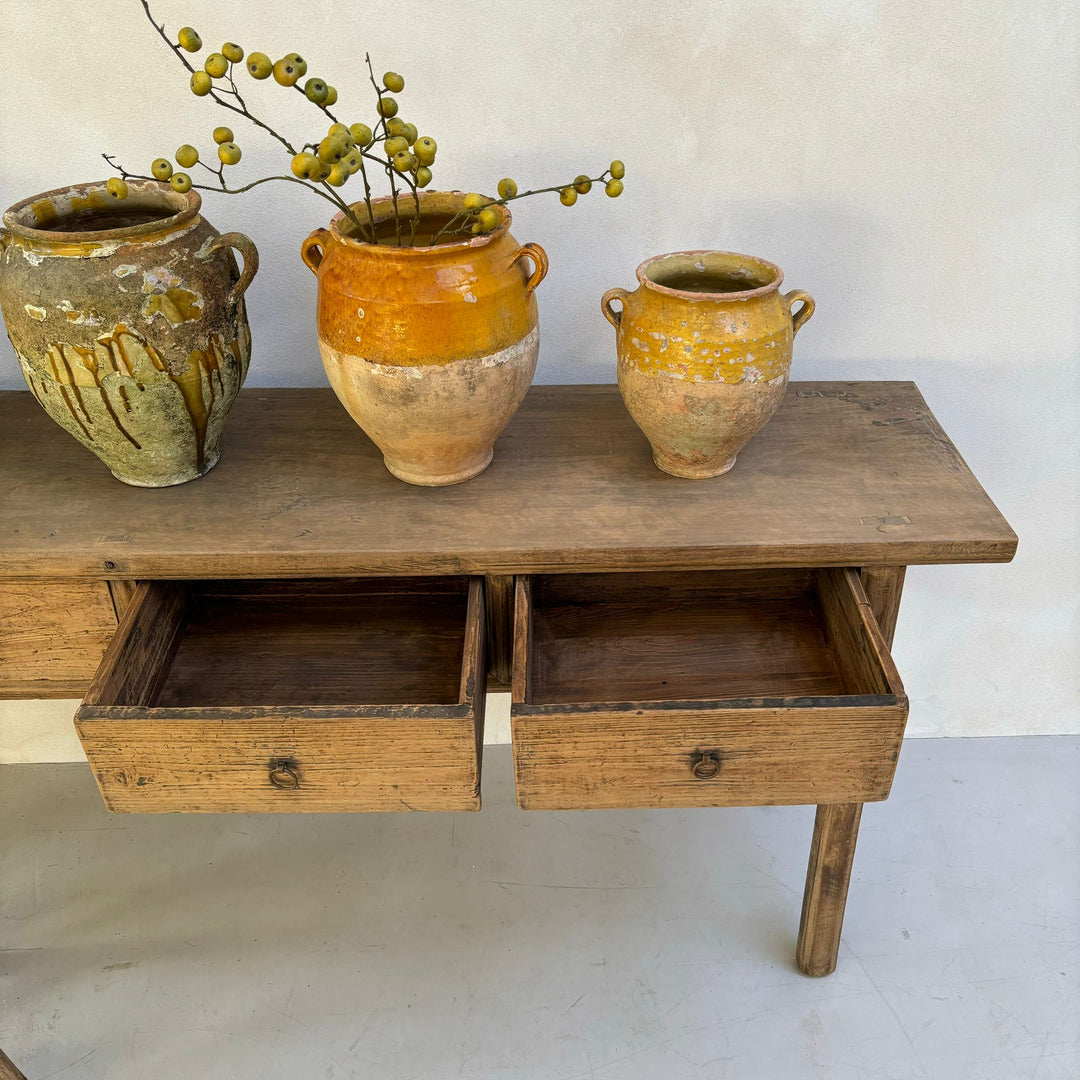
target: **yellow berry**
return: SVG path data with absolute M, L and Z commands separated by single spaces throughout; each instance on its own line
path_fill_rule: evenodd
M 387 120 L 385 126 L 385 131 L 388 136 L 396 136 L 403 135 L 406 129 L 406 122 L 401 118 L 396 116 Z
M 247 68 L 252 77 L 256 79 L 261 80 L 269 78 L 273 71 L 273 64 L 269 57 L 265 53 L 259 52 L 254 52 L 249 55 L 247 61 Z
M 298 73 L 298 77 L 303 77 L 306 73 L 308 65 L 304 59 L 297 53 L 293 52 L 286 55 L 284 59 L 288 61 L 296 67 Z
M 391 97 L 381 97 L 378 103 L 377 111 L 381 117 L 390 118 L 396 115 L 399 107 L 397 101 Z
M 170 180 L 170 185 L 175 192 L 182 193 L 186 193 L 192 189 L 192 182 L 190 176 L 184 172 L 174 173 Z
M 592 183 L 588 176 L 581 174 L 575 178 L 573 186 L 578 193 L 583 195 L 588 194 L 591 189 Z
M 242 154 L 241 149 L 233 142 L 222 143 L 218 147 L 218 156 L 222 163 L 226 165 L 235 165 L 240 161 Z
M 219 126 L 213 130 L 213 139 L 216 144 L 221 144 L 234 141 L 234 136 L 233 132 L 229 127 L 223 126 Z
M 400 134 L 406 139 L 409 146 L 411 146 L 418 140 L 418 131 L 414 124 L 409 123 L 403 124 L 403 129 Z
M 471 226 L 471 233 L 474 235 L 480 235 L 484 230 L 482 225 L 478 221 Z
M 348 127 L 344 124 L 335 122 L 328 129 L 328 135 L 339 137 L 347 141 L 351 139 L 351 133 Z
M 212 80 L 209 74 L 202 70 L 198 70 L 192 73 L 190 81 L 190 87 L 193 93 L 197 96 L 205 96 L 210 93 L 213 85 Z
M 358 150 L 350 150 L 340 163 L 344 166 L 349 175 L 353 175 L 361 169 L 362 163 L 362 158 Z
M 623 193 L 624 187 L 622 180 L 618 179 L 610 179 L 605 186 L 605 193 L 612 198 L 616 198 Z
M 173 168 L 171 163 L 165 158 L 159 158 L 154 160 L 151 167 L 151 171 L 155 178 L 161 181 L 165 181 L 169 180 L 173 173 Z
M 403 151 L 408 151 L 409 145 L 406 139 L 402 136 L 396 136 L 386 140 L 384 145 L 387 156 L 391 158 Z
M 480 211 L 478 218 L 479 222 L 486 232 L 493 230 L 499 224 L 499 214 L 492 208 L 488 207 Z
M 414 155 L 406 149 L 395 154 L 392 161 L 394 169 L 401 174 L 411 171 L 416 161 Z
M 625 177 L 625 165 L 621 160 L 617 159 L 612 161 L 609 167 L 610 174 L 613 179 L 620 180 Z
M 512 178 L 506 177 L 499 181 L 498 188 L 498 193 L 501 199 L 510 199 L 516 196 L 518 191 L 518 187 L 516 183 Z
M 484 207 L 487 201 L 484 196 L 477 193 L 468 193 L 465 198 L 463 205 L 466 210 L 476 210 Z
M 198 162 L 199 158 L 198 150 L 193 146 L 189 144 L 184 144 L 178 148 L 174 156 L 177 163 L 184 168 L 189 168 Z
M 431 165 L 435 160 L 437 149 L 436 141 L 432 138 L 428 137 L 418 137 L 413 144 L 413 150 L 423 165 Z
M 329 107 L 333 106 L 338 101 L 338 91 L 331 85 L 327 85 L 327 96 L 323 103 L 324 106 Z
M 202 46 L 201 38 L 193 28 L 188 26 L 181 29 L 178 34 L 178 44 L 186 51 L 196 53 Z
M 561 189 L 560 194 L 560 201 L 565 206 L 571 206 L 575 204 L 578 198 L 578 193 L 573 186 Z
M 118 199 L 123 199 L 127 197 L 128 193 L 128 186 L 122 178 L 118 177 L 110 177 L 106 183 L 106 187 L 109 194 Z
M 334 164 L 340 161 L 347 151 L 347 141 L 338 135 L 328 135 L 320 142 L 317 154 L 320 160 L 328 164 Z
M 394 93 L 399 93 L 404 89 L 405 81 L 401 75 L 392 71 L 387 71 L 383 77 L 383 83 L 386 89 Z
M 349 175 L 347 170 L 341 162 L 333 165 L 325 181 L 331 185 L 337 187 L 344 185 Z
M 273 77 L 280 85 L 287 86 L 293 86 L 299 79 L 301 74 L 297 66 L 287 58 L 282 58 L 275 62 L 273 66 Z
M 372 132 L 368 125 L 361 123 L 355 123 L 349 127 L 348 131 L 351 138 L 356 145 L 365 148 L 371 144 L 372 140 Z
M 237 44 L 231 42 L 227 42 L 221 46 L 221 52 L 228 61 L 232 63 L 237 63 L 242 61 L 244 57 L 244 50 Z
M 312 179 L 317 175 L 319 168 L 319 162 L 315 155 L 305 151 L 295 155 L 291 163 L 291 172 L 300 179 Z
M 418 187 L 423 188 L 427 186 L 432 181 L 432 174 L 431 169 L 422 164 L 417 170 L 416 175 L 416 182 Z
M 316 104 L 324 104 L 328 95 L 328 89 L 327 85 L 323 80 L 316 78 L 312 78 L 307 80 L 304 87 L 305 96 L 311 101 Z
M 228 62 L 224 55 L 218 52 L 209 54 L 204 63 L 204 70 L 213 78 L 219 78 L 225 75 L 228 69 Z

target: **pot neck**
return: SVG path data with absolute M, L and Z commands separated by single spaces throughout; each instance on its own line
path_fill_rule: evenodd
M 411 261 L 457 261 L 463 256 L 474 256 L 492 248 L 509 233 L 512 215 L 504 205 L 494 205 L 500 223 L 490 232 L 482 235 L 458 237 L 436 244 L 424 243 L 408 246 L 412 223 L 415 216 L 415 204 L 411 195 L 399 195 L 397 202 L 400 217 L 403 244 L 395 243 L 391 224 L 395 218 L 393 197 L 382 197 L 372 200 L 370 216 L 364 202 L 352 204 L 351 208 L 361 222 L 370 227 L 373 222 L 383 241 L 375 245 L 354 235 L 355 228 L 341 211 L 330 222 L 330 232 L 335 241 L 350 249 L 361 251 L 371 257 L 407 263 Z M 459 192 L 425 192 L 419 193 L 420 223 L 417 232 L 418 238 L 437 233 L 442 226 L 464 210 L 465 193 Z
M 696 250 L 672 253 L 653 257 L 638 266 L 636 277 L 643 287 L 656 293 L 690 301 L 722 303 L 729 302 L 737 303 L 764 297 L 778 291 L 783 279 L 783 273 L 779 266 L 759 258 L 728 251 Z
M 47 254 L 106 254 L 124 245 L 155 243 L 194 227 L 200 220 L 201 199 L 197 192 L 177 193 L 167 185 L 152 181 L 128 181 L 128 197 L 119 199 L 109 193 L 104 182 L 71 186 L 43 193 L 16 204 L 4 212 L 5 246 L 12 243 Z

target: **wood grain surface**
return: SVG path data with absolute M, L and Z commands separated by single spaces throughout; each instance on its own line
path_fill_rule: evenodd
M 85 693 L 118 623 L 109 588 L 103 582 L 81 581 L 0 582 L 0 698 L 34 698 L 77 697 Z
M 689 567 L 856 565 L 1009 561 L 1017 538 L 977 482 L 911 382 L 793 383 L 775 418 L 745 448 L 731 474 L 707 480 L 684 481 L 656 470 L 646 440 L 627 414 L 615 386 L 536 386 L 499 441 L 491 468 L 466 484 L 444 489 L 411 488 L 386 473 L 377 450 L 325 389 L 242 391 L 224 430 L 222 462 L 207 477 L 171 489 L 129 488 L 47 418 L 28 392 L 0 393 L 0 577 L 187 578 L 452 573 L 500 574 Z

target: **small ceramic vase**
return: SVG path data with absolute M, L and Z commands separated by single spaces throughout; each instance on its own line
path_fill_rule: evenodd
M 256 246 L 239 232 L 221 235 L 200 215 L 201 201 L 197 192 L 178 193 L 157 181 L 128 181 L 129 195 L 121 201 L 108 193 L 105 182 L 57 189 L 18 203 L 4 213 L 0 260 L 0 307 L 27 384 L 47 414 L 97 456 L 125 483 L 152 488 L 184 483 L 209 471 L 218 462 L 221 429 L 250 364 L 250 335 L 242 296 L 258 269 Z M 243 273 L 238 273 L 232 247 L 244 255 Z
M 726 473 L 734 466 L 738 452 L 771 418 L 783 398 L 790 370 L 794 335 L 813 313 L 815 303 L 804 291 L 779 292 L 783 272 L 773 264 L 757 258 L 728 252 L 692 251 L 655 256 L 637 268 L 638 288 L 632 293 L 617 287 L 602 296 L 602 312 L 617 330 L 618 382 L 626 407 L 651 444 L 656 465 L 665 472 L 684 478 L 706 478 Z M 622 301 L 621 312 L 611 307 L 614 300 Z M 793 317 L 792 304 L 803 305 Z
M 441 486 L 463 482 L 483 471 L 492 459 L 494 442 L 520 405 L 532 381 L 540 346 L 535 290 L 547 272 L 547 257 L 539 244 L 519 244 L 509 233 L 511 216 L 504 206 L 495 207 L 501 221 L 486 235 L 433 243 L 438 231 L 463 208 L 463 193 L 424 192 L 419 195 L 421 214 L 414 246 L 397 246 L 393 234 L 393 204 L 390 198 L 373 200 L 374 224 L 382 241 L 376 245 L 350 234 L 356 228 L 340 212 L 326 229 L 315 230 L 302 245 L 302 257 L 318 278 L 317 328 L 320 351 L 331 386 L 350 415 L 382 451 L 387 469 L 399 479 L 416 485 Z M 367 217 L 363 202 L 351 209 Z M 407 236 L 412 228 L 407 219 L 401 227 Z M 401 198 L 403 213 L 413 203 Z

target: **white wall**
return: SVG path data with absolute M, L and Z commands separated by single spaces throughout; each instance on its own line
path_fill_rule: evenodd
M 620 155 L 628 166 L 626 194 L 616 202 L 594 193 L 567 210 L 552 196 L 517 204 L 515 235 L 547 246 L 553 271 L 541 289 L 541 382 L 613 381 L 614 337 L 598 311 L 598 296 L 611 285 L 632 285 L 634 266 L 649 254 L 697 246 L 759 253 L 785 267 L 788 286 L 813 293 L 818 313 L 799 337 L 793 375 L 805 379 L 914 379 L 981 481 L 1020 535 L 1019 555 L 1010 566 L 912 568 L 894 652 L 912 698 L 912 735 L 1078 732 L 1078 390 L 1080 386 L 1080 136 L 1080 49 L 1075 5 L 1067 0 L 809 0 L 744 4 L 714 0 L 536 0 L 501 4 L 396 0 L 225 3 L 212 0 L 158 0 L 156 12 L 172 31 L 191 22 L 212 47 L 227 39 L 277 55 L 296 49 L 340 90 L 339 111 L 351 121 L 370 117 L 360 59 L 369 47 L 378 71 L 394 67 L 407 77 L 402 113 L 440 142 L 436 186 L 489 190 L 507 172 L 529 187 L 561 182 Z M 116 152 L 135 170 L 187 140 L 206 149 L 211 128 L 228 120 L 209 100 L 191 97 L 185 74 L 147 24 L 136 0 L 28 4 L 0 0 L 0 33 L 8 46 L 0 76 L 0 201 L 4 205 L 51 187 L 105 176 L 100 151 Z M 221 229 L 245 230 L 261 248 L 263 270 L 248 296 L 255 341 L 252 385 L 323 385 L 313 326 L 314 279 L 297 257 L 301 238 L 325 220 L 324 202 L 284 183 L 241 197 L 208 196 L 205 213 Z M 297 136 L 318 129 L 315 111 L 292 92 L 246 81 L 249 103 L 273 110 Z M 236 125 L 246 177 L 284 168 L 276 145 Z M 11 704 L 0 706 L 0 747 L 17 724 L 26 733 L 28 713 Z M 22 386 L 7 344 L 0 351 L 0 387 Z M 33 725 L 68 722 L 69 710 L 52 706 L 35 711 Z

